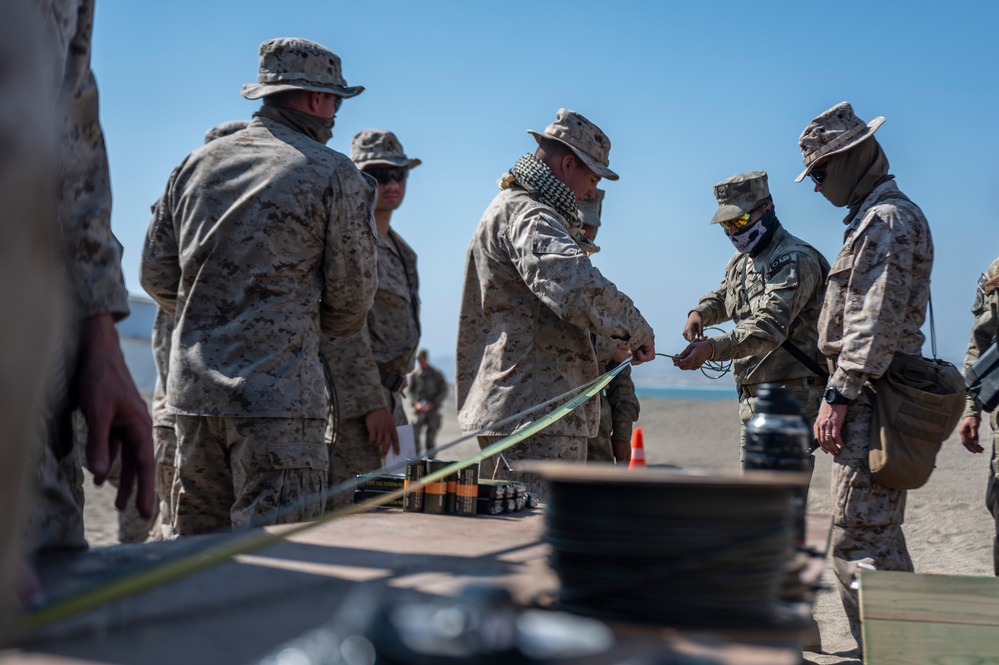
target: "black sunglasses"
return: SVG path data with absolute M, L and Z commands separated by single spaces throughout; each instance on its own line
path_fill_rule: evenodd
M 404 167 L 372 167 L 364 170 L 364 172 L 370 175 L 380 184 L 387 184 L 392 181 L 401 182 L 405 181 L 408 176 L 408 168 Z
M 817 184 L 821 184 L 826 177 L 827 164 L 823 164 L 814 168 L 810 171 L 809 175 L 813 181 Z

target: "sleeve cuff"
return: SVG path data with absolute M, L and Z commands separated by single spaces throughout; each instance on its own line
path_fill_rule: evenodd
M 838 367 L 835 372 L 831 377 L 827 385 L 834 388 L 847 399 L 854 400 L 860 396 L 866 379 L 862 376 L 853 375 Z

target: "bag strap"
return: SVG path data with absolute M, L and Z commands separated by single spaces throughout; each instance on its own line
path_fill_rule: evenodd
M 781 343 L 781 347 L 785 349 L 808 369 L 821 378 L 826 379 L 829 377 L 828 371 L 816 363 L 813 359 L 809 357 L 796 346 L 789 341 L 786 337 L 785 340 Z
M 931 294 L 928 297 L 928 306 L 930 322 L 931 342 L 931 349 L 934 361 L 937 361 L 937 352 L 935 332 L 935 325 L 933 312 L 932 299 Z

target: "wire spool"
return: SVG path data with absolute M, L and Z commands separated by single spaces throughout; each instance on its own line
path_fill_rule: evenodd
M 807 474 L 766 472 L 706 475 L 654 469 L 627 470 L 554 463 L 537 463 L 523 469 L 542 474 L 550 481 L 549 502 L 546 509 L 546 540 L 552 545 L 551 565 L 561 580 L 558 601 L 559 609 L 606 620 L 686 627 L 722 628 L 791 628 L 802 620 L 778 600 L 792 542 L 792 491 L 807 483 Z

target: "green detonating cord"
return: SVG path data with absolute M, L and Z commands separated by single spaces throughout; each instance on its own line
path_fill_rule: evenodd
M 373 498 L 361 504 L 356 504 L 332 511 L 315 521 L 284 527 L 275 527 L 273 531 L 238 535 L 222 543 L 162 564 L 126 575 L 109 583 L 74 594 L 28 613 L 19 619 L 17 630 L 29 631 L 204 570 L 236 556 L 262 548 L 335 519 L 364 512 L 385 504 L 501 452 L 533 435 L 559 420 L 601 391 L 629 362 L 625 361 L 593 382 L 588 389 L 540 419 L 490 445 L 473 455 L 427 475 L 403 488 Z

